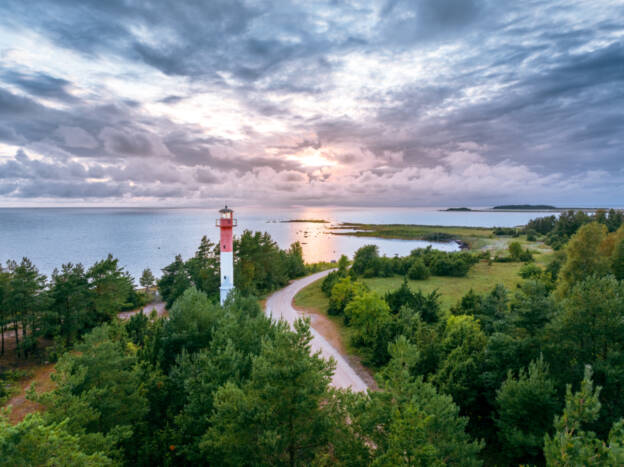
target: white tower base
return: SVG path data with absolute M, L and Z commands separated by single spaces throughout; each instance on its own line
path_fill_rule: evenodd
M 221 252 L 220 257 L 221 282 L 220 293 L 220 302 L 222 306 L 230 292 L 234 288 L 233 279 L 233 254 L 230 250 L 229 252 Z

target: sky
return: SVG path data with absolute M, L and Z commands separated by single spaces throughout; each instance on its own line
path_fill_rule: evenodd
M 179 0 L 175 1 L 117 0 L 3 0 L 0 9 L 0 206 L 216 206 L 226 202 L 232 205 L 475 206 L 514 203 L 544 203 L 565 206 L 624 206 L 624 0 L 575 1 L 425 0 L 344 1 Z

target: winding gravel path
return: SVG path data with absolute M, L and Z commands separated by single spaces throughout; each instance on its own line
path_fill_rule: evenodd
M 313 338 L 311 342 L 311 347 L 312 351 L 316 352 L 320 350 L 322 355 L 326 359 L 332 358 L 336 361 L 336 366 L 332 381 L 332 385 L 339 388 L 350 388 L 354 391 L 359 392 L 363 392 L 367 390 L 367 386 L 342 355 L 320 334 L 314 328 L 310 329 Z M 272 294 L 267 300 L 265 309 L 265 313 L 275 319 L 283 319 L 293 326 L 294 321 L 303 315 L 294 309 L 292 303 L 295 296 L 299 291 L 312 283 L 328 274 L 331 270 L 326 270 L 292 282 L 290 285 Z

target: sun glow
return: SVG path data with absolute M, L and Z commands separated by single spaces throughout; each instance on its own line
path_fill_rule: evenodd
M 335 166 L 336 162 L 333 160 L 327 158 L 325 154 L 321 151 L 309 148 L 311 149 L 305 150 L 301 153 L 295 155 L 291 155 L 287 156 L 287 160 L 294 161 L 300 163 L 304 167 L 320 167 Z

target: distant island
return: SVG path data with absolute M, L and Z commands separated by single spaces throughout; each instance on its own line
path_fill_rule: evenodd
M 449 208 L 444 211 L 461 212 L 468 212 L 472 211 L 472 209 L 465 207 L 461 207 L 457 208 Z
M 291 220 L 287 220 L 281 221 L 279 222 L 286 223 L 329 223 L 329 221 L 322 219 L 293 219 Z
M 549 205 L 537 205 L 521 204 L 519 205 L 502 205 L 493 207 L 494 210 L 554 210 L 559 208 Z

